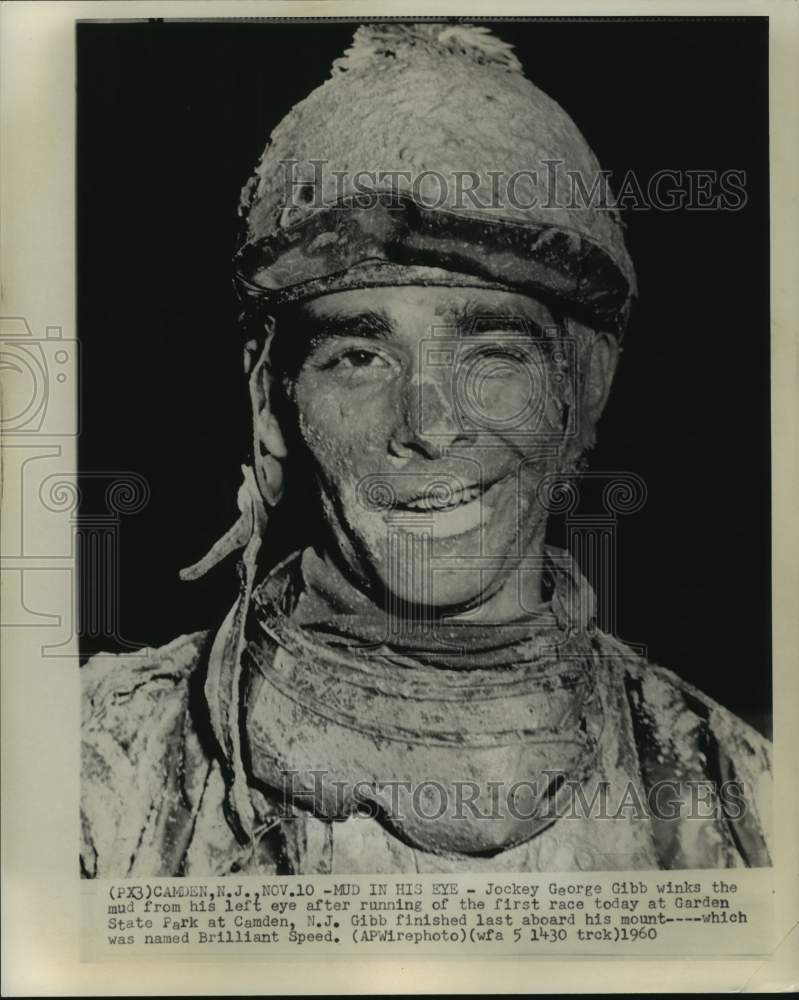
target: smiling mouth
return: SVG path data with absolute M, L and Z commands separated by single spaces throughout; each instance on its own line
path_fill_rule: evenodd
M 498 482 L 494 482 L 485 486 L 474 484 L 444 491 L 432 488 L 423 495 L 393 504 L 387 514 L 406 530 L 432 530 L 434 537 L 449 537 L 475 530 L 488 520 L 493 510 L 492 496 Z
M 429 512 L 434 511 L 438 512 L 453 511 L 462 506 L 478 499 L 485 493 L 485 489 L 480 485 L 463 486 L 456 490 L 437 491 L 434 487 L 422 496 L 395 504 L 393 509 L 409 511 Z

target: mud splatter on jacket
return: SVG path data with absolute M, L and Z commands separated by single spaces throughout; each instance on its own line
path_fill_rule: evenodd
M 536 835 L 489 858 L 433 852 L 410 845 L 373 818 L 356 815 L 333 822 L 298 808 L 288 816 L 283 801 L 247 772 L 255 820 L 252 838 L 243 844 L 229 811 L 230 770 L 210 727 L 205 681 L 214 632 L 197 632 L 162 647 L 129 655 L 99 654 L 83 667 L 82 826 L 81 870 L 84 877 L 181 875 L 451 872 L 519 872 L 726 868 L 769 865 L 771 789 L 770 743 L 747 724 L 667 670 L 651 665 L 610 636 L 597 631 L 592 635 L 594 689 L 604 720 L 590 771 L 581 782 L 584 800 L 592 803 L 603 789 L 612 808 L 606 815 L 589 814 L 559 818 Z M 719 788 L 723 782 L 735 782 L 734 800 L 695 803 L 692 817 L 686 799 L 703 787 Z M 261 644 L 260 657 L 287 656 L 285 649 Z M 324 742 L 320 735 L 319 757 L 324 758 Z

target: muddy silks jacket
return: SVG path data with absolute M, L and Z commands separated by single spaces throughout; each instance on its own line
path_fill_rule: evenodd
M 199 632 L 133 655 L 98 654 L 83 667 L 82 820 L 81 870 L 84 877 L 181 875 L 451 872 L 548 872 L 769 866 L 770 744 L 755 730 L 667 670 L 651 665 L 617 640 L 591 627 L 591 589 L 565 552 L 548 549 L 550 597 L 516 632 L 487 629 L 422 637 L 371 633 L 354 606 L 319 607 L 313 555 L 292 556 L 255 589 L 247 612 L 240 661 L 227 681 L 218 674 L 218 652 L 234 624 L 230 615 L 217 633 Z M 492 814 L 484 790 L 493 781 L 502 808 Z M 458 789 L 476 777 L 475 790 L 458 806 Z

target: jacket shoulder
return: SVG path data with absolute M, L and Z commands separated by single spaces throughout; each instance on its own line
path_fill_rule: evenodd
M 751 759 L 752 763 L 771 771 L 771 742 L 753 727 L 715 700 L 670 670 L 646 660 L 634 650 L 613 636 L 600 632 L 597 638 L 597 649 L 601 656 L 612 661 L 621 672 L 635 708 L 649 716 L 664 740 L 678 736 L 681 729 L 673 729 L 681 716 L 688 722 L 688 717 L 708 723 L 715 736 L 726 745 L 735 755 Z
M 670 670 L 634 656 L 625 662 L 626 683 L 642 764 L 653 779 L 664 778 L 709 781 L 736 798 L 737 804 L 725 817 L 737 848 L 749 866 L 770 865 L 772 852 L 772 745 L 768 739 L 738 716 Z
M 144 648 L 135 652 L 122 654 L 100 653 L 92 657 L 81 669 L 82 723 L 83 727 L 97 725 L 116 728 L 115 723 L 147 714 L 158 705 L 162 705 L 184 686 L 201 659 L 208 637 L 208 632 L 199 632 L 181 637 L 157 649 Z M 124 706 L 124 712 L 114 711 Z
M 707 722 L 711 733 L 727 752 L 739 759 L 749 761 L 751 765 L 770 772 L 772 749 L 771 742 L 753 727 L 731 711 L 672 671 L 638 658 L 626 665 L 628 675 L 639 685 L 641 706 L 652 717 L 659 717 L 661 730 L 665 730 L 680 714 L 689 713 Z
M 183 636 L 162 647 L 123 654 L 98 653 L 81 668 L 82 710 L 81 775 L 82 871 L 84 875 L 122 874 L 135 853 L 136 843 L 152 809 L 167 783 L 170 756 L 181 741 L 189 701 L 191 676 L 202 663 L 209 633 L 201 632 Z

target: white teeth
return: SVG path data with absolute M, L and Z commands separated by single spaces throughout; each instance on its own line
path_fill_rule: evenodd
M 475 529 L 489 517 L 490 507 L 476 499 L 470 502 L 442 511 L 436 511 L 433 516 L 433 537 L 450 537 L 462 534 Z
M 445 498 L 435 495 L 427 496 L 408 502 L 404 505 L 406 509 L 424 511 L 434 511 L 439 512 L 453 510 L 478 498 L 482 493 L 481 487 L 472 486 L 455 492 Z
M 424 510 L 425 516 L 417 519 L 407 516 L 399 521 L 398 525 L 401 529 L 412 533 L 416 531 L 426 532 L 431 530 L 434 537 L 442 538 L 455 536 L 474 530 L 487 520 L 491 513 L 491 507 L 480 498 L 443 509 Z
M 400 530 L 413 534 L 420 532 L 426 533 L 431 531 L 434 538 L 454 537 L 478 529 L 490 519 L 494 508 L 497 483 L 485 489 L 479 486 L 469 486 L 452 493 L 445 498 L 433 491 L 432 495 L 406 502 L 384 513 L 384 517 L 395 522 Z M 427 515 L 418 519 L 408 515 L 412 512 Z

